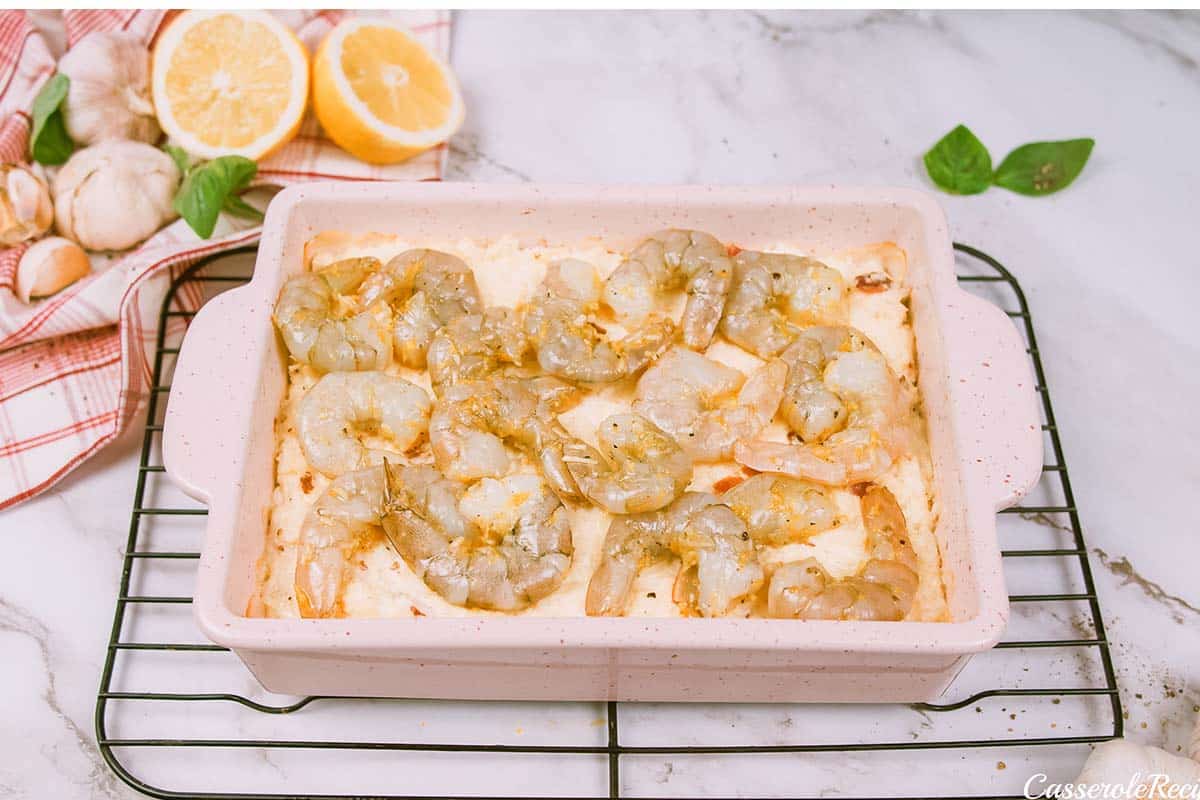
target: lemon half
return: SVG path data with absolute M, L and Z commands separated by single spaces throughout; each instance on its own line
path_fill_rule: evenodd
M 363 161 L 380 164 L 394 163 L 408 159 L 448 139 L 462 124 L 465 109 L 457 83 L 449 68 L 402 27 L 391 21 L 355 18 L 342 22 L 329 33 L 318 49 L 313 68 L 313 108 L 327 135 L 342 148 Z
M 163 129 L 182 148 L 201 159 L 234 154 L 257 160 L 284 144 L 297 132 L 308 101 L 309 67 L 306 50 L 293 33 L 270 13 L 258 11 L 234 12 L 185 11 L 169 24 L 156 43 L 153 52 L 152 89 L 156 113 Z

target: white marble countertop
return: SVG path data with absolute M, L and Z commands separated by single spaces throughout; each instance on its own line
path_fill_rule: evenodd
M 447 179 L 488 181 L 887 184 L 928 188 L 919 156 L 954 124 L 967 123 L 999 157 L 1024 140 L 1092 136 L 1097 142 L 1092 161 L 1074 186 L 1053 198 L 1029 199 L 996 189 L 972 198 L 941 196 L 957 239 L 984 248 L 1014 270 L 1028 294 L 1111 640 L 1130 737 L 1174 749 L 1184 741 L 1200 697 L 1200 542 L 1198 527 L 1200 351 L 1195 335 L 1200 276 L 1195 240 L 1200 174 L 1192 155 L 1200 138 L 1200 16 L 1192 14 L 780 14 L 740 13 L 500 14 L 469 12 L 457 16 L 453 59 L 468 99 L 467 127 L 453 140 Z M 140 433 L 135 430 L 82 467 L 49 494 L 0 515 L 0 797 L 134 797 L 102 764 L 92 733 L 92 715 L 129 521 Z M 667 763 L 654 768 L 659 793 L 704 793 L 703 772 Z M 838 776 L 857 761 L 831 761 L 826 785 L 845 790 Z M 706 719 L 741 718 L 739 709 L 708 709 Z M 271 789 L 288 791 L 286 769 Z M 904 793 L 902 775 L 889 790 Z

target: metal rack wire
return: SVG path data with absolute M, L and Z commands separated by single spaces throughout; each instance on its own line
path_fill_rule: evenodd
M 198 262 L 176 280 L 163 304 L 154 363 L 154 377 L 116 608 L 95 710 L 96 739 L 105 760 L 122 780 L 143 793 L 162 798 L 392 797 L 679 797 L 676 787 L 687 781 L 689 794 L 812 797 L 833 786 L 841 796 L 1018 798 L 1023 780 L 1035 771 L 1072 778 L 1090 744 L 1122 735 L 1122 713 L 1111 656 L 1029 309 L 1019 284 L 999 262 L 973 247 L 956 245 L 962 285 L 1005 307 L 1026 337 L 1041 396 L 1047 459 L 1041 482 L 1023 505 L 1003 511 L 999 526 L 1013 611 L 1008 640 L 970 662 L 942 703 L 905 706 L 741 706 L 602 703 L 517 704 L 273 696 L 261 689 L 232 654 L 201 639 L 192 622 L 190 585 L 206 511 L 174 489 L 162 471 L 159 436 L 182 326 L 177 319 L 191 316 L 172 301 L 185 286 L 211 295 L 248 280 L 250 248 Z

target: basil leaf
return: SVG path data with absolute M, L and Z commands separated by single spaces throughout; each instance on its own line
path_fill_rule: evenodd
M 264 217 L 262 212 L 247 203 L 240 197 L 236 195 L 230 195 L 226 200 L 223 206 L 224 211 L 238 217 L 263 221 Z
M 220 157 L 191 169 L 184 179 L 174 200 L 173 207 L 188 224 L 201 238 L 206 239 L 211 236 L 220 213 L 230 197 L 234 196 L 252 180 L 258 170 L 255 162 L 240 156 L 230 156 Z
M 162 149 L 173 159 L 182 176 L 186 176 L 192 166 L 191 157 L 180 147 L 168 144 L 163 144 Z
M 1070 140 L 1032 143 L 1020 146 L 1007 155 L 996 170 L 994 177 L 995 184 L 1021 194 L 1039 196 L 1050 194 L 1067 187 L 1080 173 L 1090 157 L 1095 140 L 1088 138 Z
M 924 164 L 931 180 L 946 192 L 965 195 L 982 193 L 990 186 L 992 179 L 992 164 L 989 152 L 979 139 L 964 125 L 959 125 L 937 142 L 924 156 Z
M 60 107 L 67 95 L 70 81 L 66 75 L 60 73 L 53 76 L 42 87 L 32 104 L 32 125 L 30 137 L 30 152 L 35 161 L 48 165 L 55 165 L 64 163 L 74 150 L 74 145 L 66 131 Z

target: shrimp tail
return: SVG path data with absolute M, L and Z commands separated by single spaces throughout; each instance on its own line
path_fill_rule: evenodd
M 637 574 L 637 559 L 626 556 L 603 560 L 592 575 L 588 585 L 585 604 L 586 613 L 590 616 L 622 616 L 627 608 L 633 584 Z

